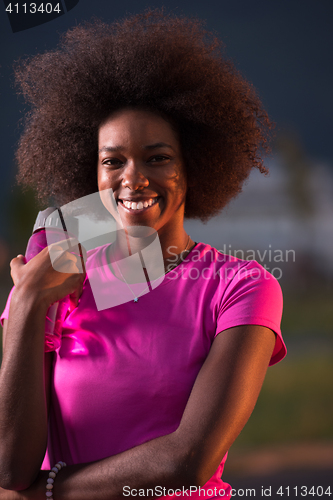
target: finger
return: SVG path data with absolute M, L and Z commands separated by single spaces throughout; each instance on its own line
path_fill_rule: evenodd
M 51 262 L 53 268 L 58 271 L 62 264 L 63 263 L 59 260 L 65 255 L 66 251 L 61 247 L 57 245 L 53 245 L 55 246 L 50 246 L 48 249 Z
M 77 271 L 84 274 L 86 273 L 85 266 L 85 261 L 87 254 L 87 253 L 84 247 L 78 242 L 77 243 L 77 244 L 71 246 L 71 248 L 66 254 L 66 256 L 74 262 L 75 262 L 77 267 L 79 271 Z
M 75 263 L 77 269 L 78 270 L 74 272 L 78 272 L 81 273 L 85 275 L 86 274 L 85 265 L 84 254 L 82 249 L 80 248 L 81 246 L 82 245 L 78 244 L 80 251 L 79 255 L 74 254 L 70 254 L 67 252 L 68 259 L 73 261 L 73 263 Z
M 74 253 L 70 253 L 70 251 L 62 248 L 60 245 L 53 245 L 49 247 L 49 254 L 52 265 L 55 270 L 60 271 L 60 267 L 61 267 L 67 262 L 71 261 L 75 263 L 80 262 L 80 260 L 79 256 Z M 60 272 L 64 272 L 63 270 Z
M 69 251 L 65 251 L 60 254 L 60 251 L 59 254 L 58 261 L 60 258 L 62 262 L 69 261 L 76 263 L 76 262 L 80 260 L 78 256 L 75 255 L 68 252 Z
M 74 271 L 75 272 L 85 273 L 85 266 L 84 262 L 86 257 L 86 251 L 83 246 L 79 243 L 77 239 L 72 237 L 65 240 L 60 241 L 49 245 L 49 253 L 52 265 L 55 270 L 62 272 L 69 272 L 59 268 L 63 266 L 63 262 L 64 258 L 75 261 L 77 266 L 78 270 Z
M 68 251 L 72 253 L 78 253 L 78 243 L 79 243 L 77 239 L 73 237 L 72 237 L 70 238 L 69 238 L 53 241 L 50 239 L 47 240 L 49 249 L 52 248 L 58 247 L 62 249 L 64 251 Z
M 81 264 L 79 260 L 78 262 L 76 258 L 75 261 L 73 261 L 68 259 L 60 261 L 59 259 L 56 263 L 56 267 L 53 268 L 58 272 L 64 273 L 67 274 L 81 274 Z
M 68 252 L 65 252 L 57 258 L 55 264 L 56 264 L 55 269 L 60 272 L 71 273 L 80 273 L 85 274 L 85 270 L 84 263 L 82 255 L 78 256 L 72 254 Z
M 79 255 L 81 254 L 84 258 L 86 261 L 87 254 L 86 250 L 82 244 L 74 237 L 69 237 L 71 238 L 64 239 L 57 241 L 53 242 L 49 242 L 49 248 L 51 248 L 58 247 L 68 251 L 71 253 Z
M 80 256 L 75 253 L 71 253 L 70 251 L 63 248 L 59 245 L 53 245 L 49 247 L 48 246 L 48 250 L 52 261 L 57 261 L 62 258 L 63 259 L 71 260 L 74 262 L 78 261 L 77 260 Z

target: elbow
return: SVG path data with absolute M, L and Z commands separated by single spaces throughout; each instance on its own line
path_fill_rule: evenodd
M 11 487 L 13 483 L 12 484 L 12 479 L 10 475 L 11 474 L 6 471 L 5 471 L 3 466 L 1 466 L 0 469 L 0 488 L 2 488 L 8 490 L 12 489 Z
M 172 485 L 173 488 L 177 488 L 182 491 L 187 490 L 192 493 L 198 491 L 199 487 L 203 487 L 211 477 L 212 477 L 213 473 L 209 475 L 205 474 L 200 471 L 193 470 L 183 471 L 179 474 L 177 474 L 177 478 L 173 478 Z
M 0 461 L 0 487 L 6 490 L 11 490 L 18 491 L 26 489 L 31 486 L 34 481 L 36 477 L 36 473 L 28 475 L 25 471 L 26 467 L 21 465 L 16 462 L 8 460 L 8 456 L 5 460 L 1 456 Z
M 210 479 L 216 471 L 221 461 L 220 459 L 218 463 L 210 457 L 205 459 L 204 456 L 197 452 L 193 452 L 190 456 L 186 457 L 186 458 L 179 469 L 180 471 L 179 477 L 181 478 L 183 487 L 191 491 L 197 491 L 193 489 L 196 488 L 203 487 Z
M 205 481 L 203 481 L 203 477 L 200 472 L 195 469 L 192 464 L 186 461 L 181 464 L 179 462 L 177 466 L 169 476 L 170 478 L 170 487 L 182 490 L 187 490 L 192 492 L 197 490 L 194 489 L 198 488 L 207 482 L 209 478 Z
M 180 440 L 176 431 L 172 436 L 173 441 L 172 452 L 172 458 L 169 462 L 170 467 L 169 471 L 172 482 L 178 488 L 183 488 L 193 492 L 200 487 L 204 486 L 214 474 L 218 468 L 226 452 L 222 449 L 216 450 L 209 449 L 205 446 L 200 446 L 200 443 L 192 443 L 188 446 Z
M 9 472 L 1 470 L 0 473 L 0 488 L 2 488 L 6 490 L 10 490 L 17 491 L 24 490 L 31 486 L 32 482 L 34 481 L 30 481 L 26 478 L 22 477 L 22 475 L 21 474 L 19 478 L 16 474 L 12 474 Z
M 20 446 L 18 445 L 19 438 L 14 443 L 12 439 L 8 439 L 7 442 L 3 440 L 0 446 L 0 487 L 7 490 L 20 491 L 29 488 L 34 482 L 38 476 L 45 453 L 45 449 L 38 453 L 38 450 L 32 449 L 31 451 L 28 446 Z
M 33 481 L 28 480 L 27 478 L 23 478 L 22 476 L 18 477 L 16 475 L 0 471 L 0 488 L 2 488 L 6 490 L 19 491 L 24 490 L 28 488 L 32 485 Z
M 162 475 L 166 486 L 176 490 L 186 490 L 193 491 L 193 487 L 196 486 L 197 478 L 196 470 L 193 466 L 193 462 L 189 456 L 184 456 L 183 449 L 180 454 L 178 449 L 178 453 L 173 453 L 164 461 Z
M 189 470 L 187 474 L 184 478 L 186 482 L 186 484 L 184 484 L 184 487 L 191 491 L 196 491 L 199 487 L 203 487 L 209 480 L 213 475 L 215 471 L 211 472 L 212 473 L 207 473 L 207 470 L 202 470 L 199 468 L 194 468 L 190 470 Z

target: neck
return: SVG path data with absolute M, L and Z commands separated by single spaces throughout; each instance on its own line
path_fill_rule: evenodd
M 118 259 L 123 259 L 137 253 L 147 247 L 156 239 L 157 235 L 156 231 L 149 227 L 137 226 L 127 228 L 122 228 L 118 229 L 117 234 L 116 240 L 114 245 L 115 249 L 115 254 Z
M 171 231 L 157 231 L 150 227 L 146 226 L 118 227 L 117 228 L 117 235 L 115 243 L 115 246 L 120 255 L 124 258 L 146 248 L 148 246 L 155 240 L 157 235 L 158 235 L 164 261 L 165 260 L 173 257 L 184 250 L 188 242 L 188 235 L 183 227 L 170 232 Z M 192 240 L 190 240 L 188 247 L 189 247 Z
M 128 228 L 122 228 L 117 231 L 117 238 L 114 247 L 114 256 L 117 260 L 121 260 L 131 255 L 135 254 L 152 244 L 158 235 L 163 257 L 165 272 L 169 271 L 178 265 L 184 260 L 194 244 L 193 240 L 189 236 L 183 227 L 178 231 L 171 234 L 159 233 L 149 227 L 136 226 Z M 158 246 L 156 246 L 154 252 L 158 251 Z M 150 260 L 154 260 L 153 255 Z

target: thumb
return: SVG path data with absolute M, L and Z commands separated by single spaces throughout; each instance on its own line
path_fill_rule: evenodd
M 26 259 L 23 255 L 19 254 L 16 258 L 12 259 L 10 263 L 10 273 L 14 283 L 14 285 L 16 285 L 20 275 L 20 271 L 22 267 L 26 264 Z
M 12 259 L 10 263 L 10 266 L 13 270 L 13 268 L 20 267 L 26 264 L 27 261 L 26 260 L 25 256 L 21 255 L 23 254 L 18 254 L 16 258 Z

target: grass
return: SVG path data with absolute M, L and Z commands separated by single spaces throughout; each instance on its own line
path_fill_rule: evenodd
M 284 308 L 281 328 L 291 336 L 303 336 L 309 334 L 315 334 L 318 332 L 322 336 L 324 335 L 332 338 L 333 328 L 333 291 L 329 289 L 326 293 L 320 292 L 309 291 L 305 294 L 298 293 L 294 294 L 284 293 Z
M 248 422 L 240 435 L 235 442 L 234 447 L 261 445 L 269 443 L 295 442 L 333 439 L 333 360 L 329 355 L 312 357 L 309 353 L 298 358 L 286 360 L 275 366 L 269 368 L 263 387 L 256 406 Z

